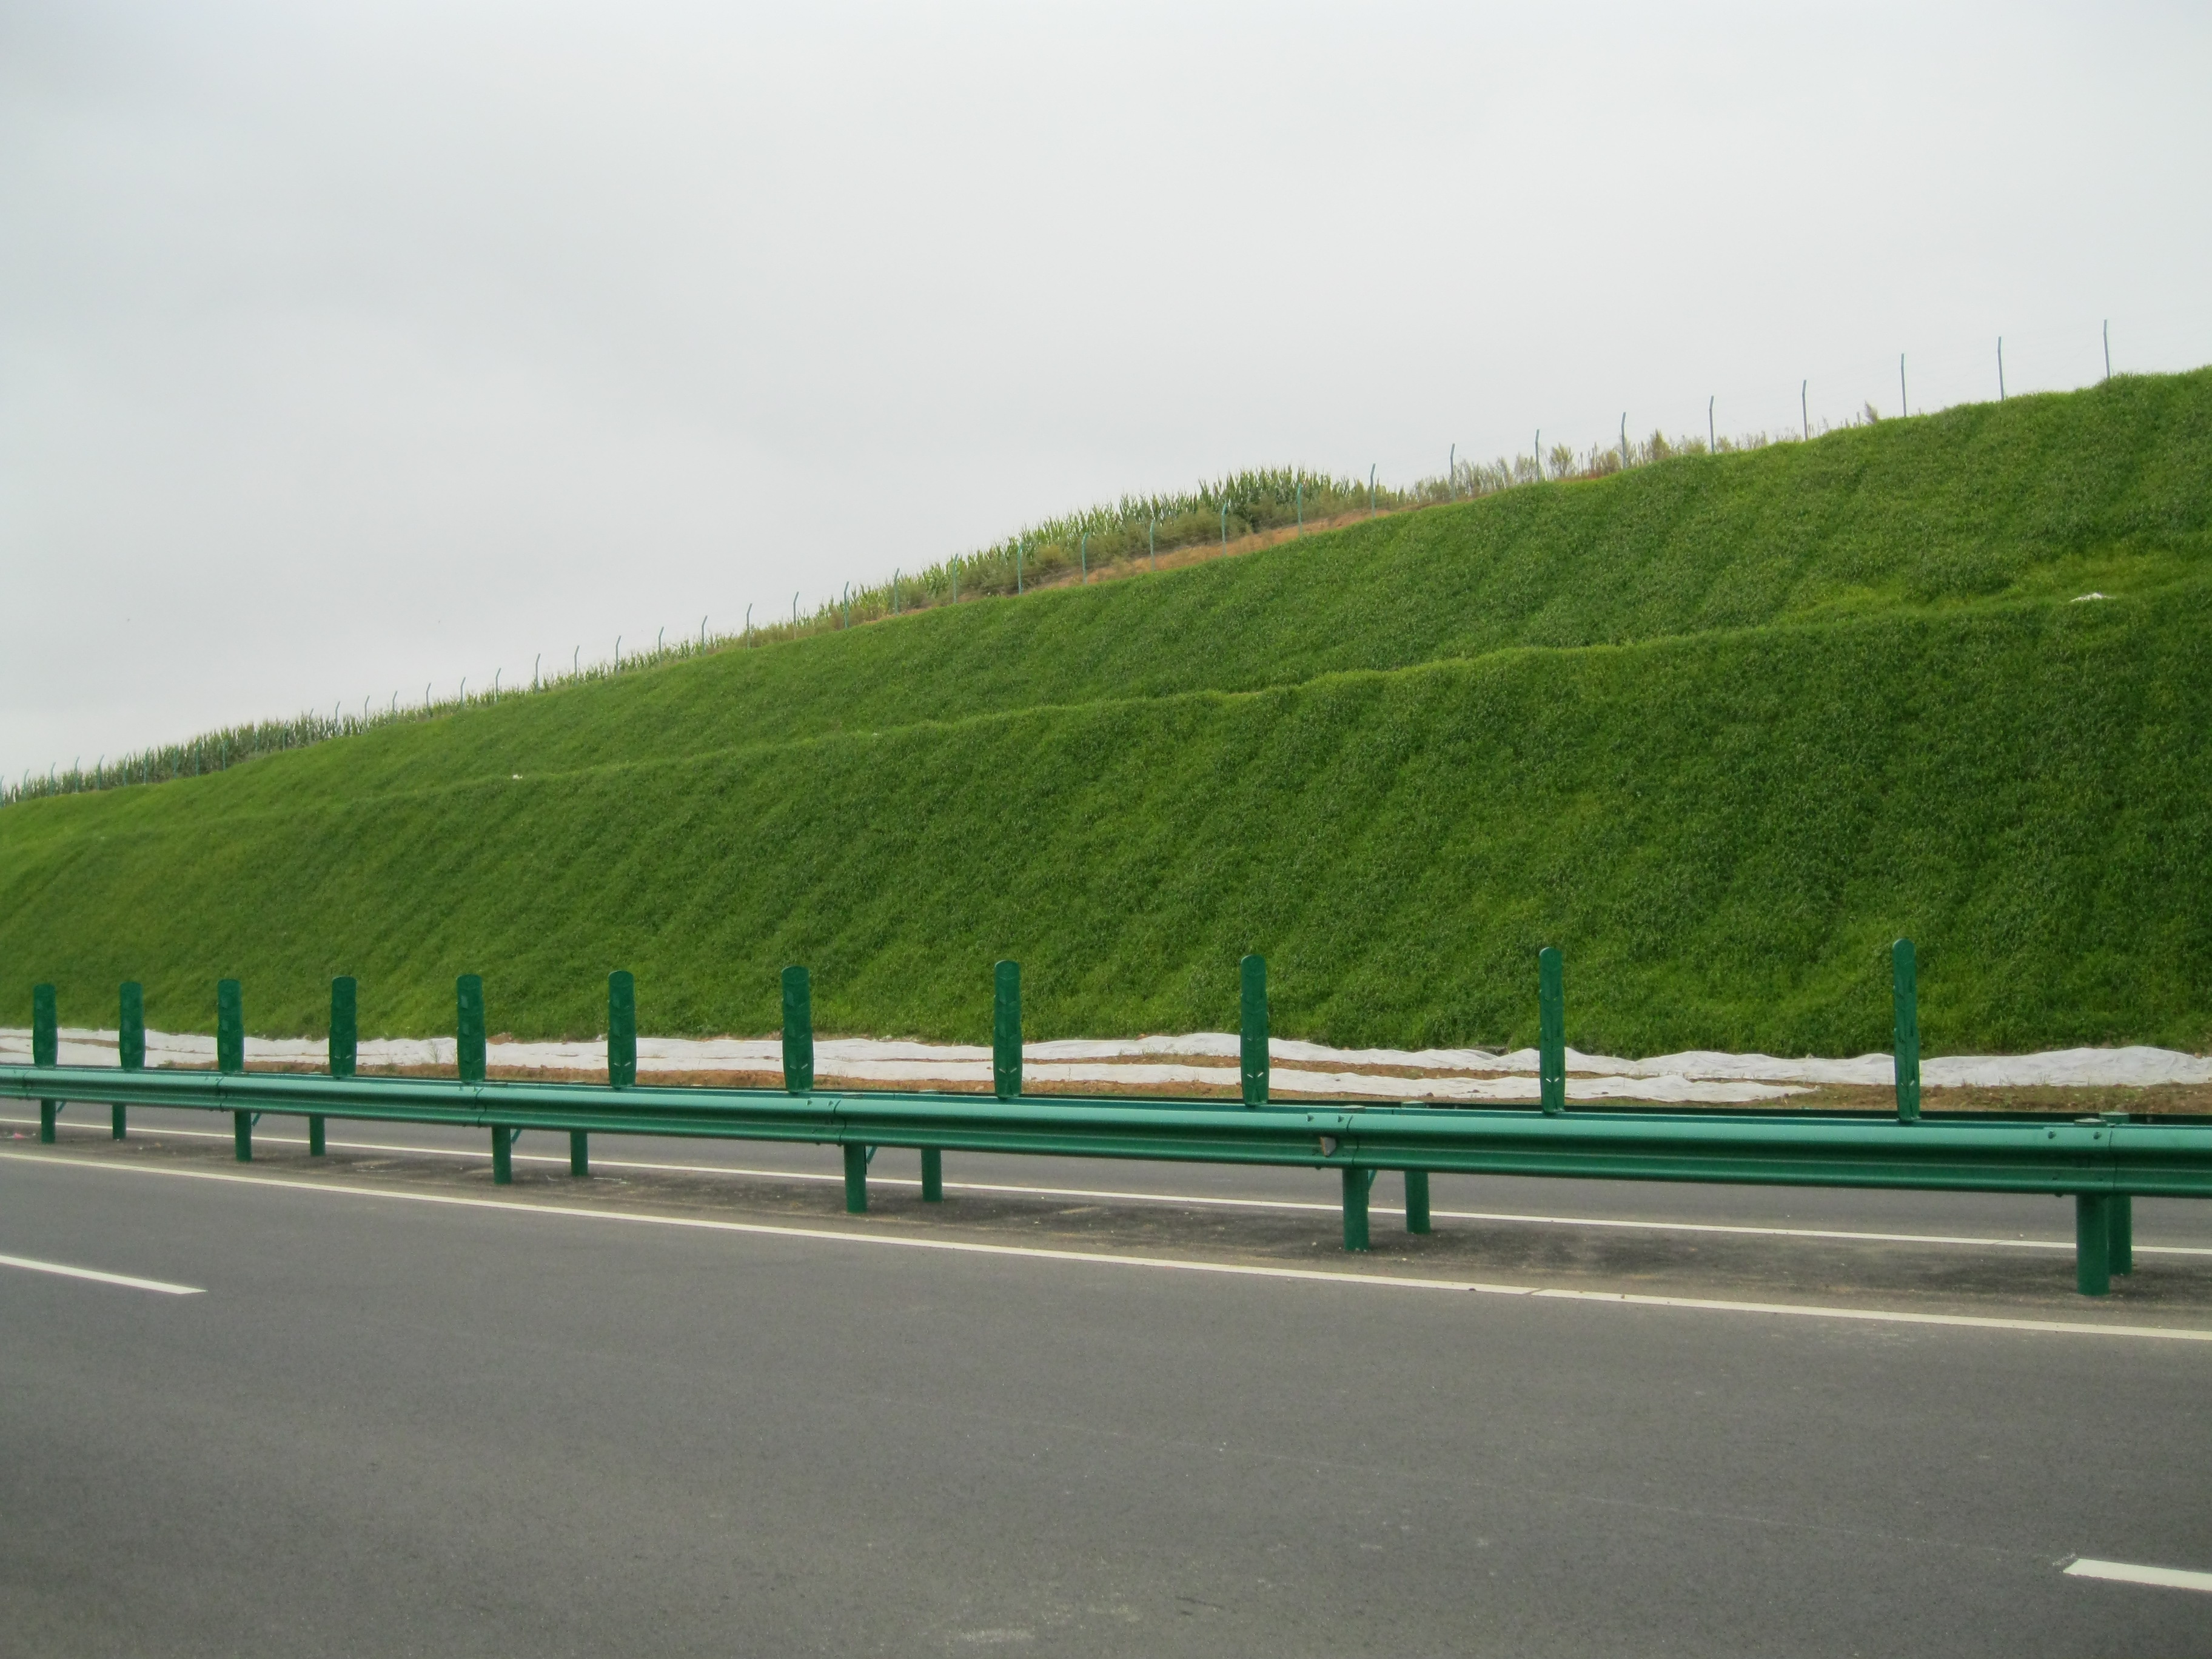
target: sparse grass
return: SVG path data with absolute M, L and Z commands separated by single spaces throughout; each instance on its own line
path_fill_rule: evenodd
M 55 980 L 72 1024 L 109 1018 L 115 982 L 137 976 L 163 1029 L 209 1029 L 216 976 L 244 978 L 255 1030 L 317 1031 L 331 973 L 361 976 L 364 1032 L 447 1030 L 454 974 L 486 974 L 494 1026 L 530 1037 L 596 1032 L 610 968 L 635 970 L 647 1029 L 668 1033 L 772 1030 L 780 966 L 809 962 L 823 1029 L 975 1040 L 988 1029 L 991 960 L 1022 958 L 1035 1036 L 1231 1026 L 1240 952 L 1271 957 L 1277 1031 L 1349 1045 L 1531 1042 L 1534 950 L 1565 950 L 1573 1042 L 1635 1054 L 1700 1047 L 1850 1054 L 1887 1046 L 1886 945 L 1899 933 L 1921 942 L 1924 1029 L 1931 1053 L 2136 1040 L 2202 1048 L 2212 1036 L 2212 372 L 1968 410 L 1361 522 L 1237 558 L 664 665 L 266 758 L 214 778 L 31 803 L 0 814 L 0 958 L 16 1006 L 37 978 Z

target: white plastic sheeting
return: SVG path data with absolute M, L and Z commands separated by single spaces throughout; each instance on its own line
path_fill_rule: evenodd
M 1419 1100 L 1517 1102 L 1536 1099 L 1537 1051 L 1342 1049 L 1288 1039 L 1270 1043 L 1274 1094 Z M 1794 1060 L 1701 1050 L 1633 1060 L 1567 1050 L 1570 1097 L 1734 1104 L 1783 1097 L 1820 1083 L 1883 1086 L 1893 1081 L 1889 1054 Z M 1236 1066 L 1192 1062 L 1237 1060 L 1240 1039 L 1233 1033 L 1196 1033 L 1121 1040 L 1061 1040 L 1024 1046 L 1024 1077 L 1031 1085 L 1116 1085 L 1125 1087 L 1237 1086 Z M 2027 1055 L 1937 1057 L 1923 1060 L 1923 1086 L 2125 1086 L 2212 1083 L 2212 1059 L 2151 1047 L 2069 1049 Z M 988 1085 L 991 1052 L 986 1046 L 844 1037 L 817 1041 L 817 1078 L 881 1085 Z M 775 1073 L 781 1066 L 781 1041 L 774 1038 L 640 1038 L 641 1074 Z M 488 1058 L 495 1068 L 563 1073 L 590 1072 L 605 1066 L 604 1042 L 492 1042 Z M 363 1067 L 453 1066 L 453 1038 L 363 1040 L 356 1051 Z M 210 1066 L 216 1060 L 213 1037 L 148 1031 L 149 1066 Z M 247 1039 L 248 1065 L 322 1066 L 327 1048 L 320 1039 Z M 58 1059 L 63 1065 L 114 1065 L 116 1032 L 70 1028 L 61 1030 Z M 28 1029 L 0 1027 L 0 1062 L 28 1063 Z

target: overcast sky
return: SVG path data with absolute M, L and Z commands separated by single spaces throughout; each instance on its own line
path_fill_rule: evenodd
M 1530 446 L 1704 428 L 1710 395 L 1723 432 L 1795 427 L 1803 379 L 1815 421 L 1897 404 L 1899 351 L 1915 410 L 1994 396 L 2000 333 L 2011 390 L 2081 386 L 2101 374 L 2105 318 L 2116 369 L 2172 369 L 2212 362 L 2212 7 L 2164 7 L 1137 6 L 836 7 L 144 3 L 0 0 L 0 764 L 9 777 L 237 720 L 529 676 L 532 666 L 771 612 L 994 540 L 1035 517 L 1261 464 L 1409 479 Z

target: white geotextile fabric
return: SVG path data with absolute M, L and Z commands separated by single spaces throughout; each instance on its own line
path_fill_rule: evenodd
M 1537 1051 L 1343 1049 L 1285 1039 L 1270 1042 L 1273 1092 L 1446 1100 L 1534 1100 Z M 1889 1054 L 1795 1060 L 1699 1050 L 1633 1060 L 1567 1049 L 1570 1097 L 1723 1103 L 1772 1099 L 1820 1083 L 1886 1085 L 1893 1079 Z M 2027 1055 L 1940 1057 L 1923 1060 L 1923 1086 L 2128 1085 L 2212 1083 L 2212 1058 L 2142 1046 L 2061 1050 Z M 1238 1058 L 1239 1037 L 1226 1032 L 1119 1040 L 1066 1040 L 1025 1044 L 1024 1076 L 1038 1084 L 1237 1085 L 1236 1067 L 1174 1062 Z M 844 1037 L 817 1041 L 817 1076 L 882 1084 L 988 1083 L 991 1050 L 983 1046 Z M 781 1066 L 778 1038 L 639 1039 L 640 1073 L 776 1071 Z M 605 1066 L 604 1042 L 490 1042 L 489 1059 L 497 1067 L 587 1072 Z M 452 1066 L 457 1057 L 453 1038 L 363 1040 L 357 1048 L 365 1066 Z M 148 1031 L 148 1065 L 208 1066 L 216 1060 L 213 1037 Z M 63 1029 L 58 1058 L 63 1065 L 114 1065 L 118 1035 L 112 1030 Z M 247 1039 L 248 1063 L 321 1066 L 327 1054 L 322 1039 Z M 0 1062 L 29 1062 L 27 1028 L 0 1028 Z

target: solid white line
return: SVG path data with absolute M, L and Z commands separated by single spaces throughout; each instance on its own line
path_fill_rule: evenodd
M 0 1267 L 11 1267 L 175 1296 L 188 1296 L 205 1293 L 200 1288 L 14 1256 L 0 1255 Z
M 2212 1593 L 2212 1572 L 2181 1570 L 2079 1558 L 2064 1569 L 2066 1575 L 2154 1586 Z
M 1622 1306 L 2148 1340 L 2212 1343 L 2212 1329 L 2136 1326 L 1738 1301 L 1544 1287 L 1342 1271 L 1265 1267 L 1163 1257 L 1057 1249 L 833 1229 L 675 1217 L 239 1174 L 0 1151 L 0 1159 L 61 1168 L 258 1186 L 287 1190 L 624 1224 L 830 1242 L 855 1245 L 1238 1277 L 1325 1283 L 1341 1286 L 1473 1293 Z
M 1506 1212 L 1463 1212 L 1436 1208 L 1431 1218 L 1554 1226 L 1975 1248 L 2074 1252 L 2074 1241 L 1917 1234 Z M 945 1191 L 1129 1201 L 1202 1206 L 1336 1213 L 1338 1203 L 946 1181 Z M 716 1175 L 842 1184 L 842 1174 L 738 1166 L 613 1159 L 593 1156 L 593 1169 Z M 466 1147 L 412 1146 L 326 1140 L 331 1149 L 441 1157 L 488 1163 L 490 1152 Z M 2136 1242 L 2134 1254 L 2212 1258 L 2212 1247 L 2161 1246 Z M 140 1133 L 229 1141 L 232 1133 L 163 1127 Z M 518 1162 L 566 1167 L 567 1156 L 515 1152 L 512 1156 Z M 919 1178 L 870 1174 L 871 1183 L 919 1188 Z M 306 1146 L 306 1138 L 256 1132 L 258 1139 L 280 1145 Z M 1370 1214 L 1403 1215 L 1402 1206 L 1372 1204 Z M 36 1120 L 0 1117 L 0 1123 L 30 1127 Z

